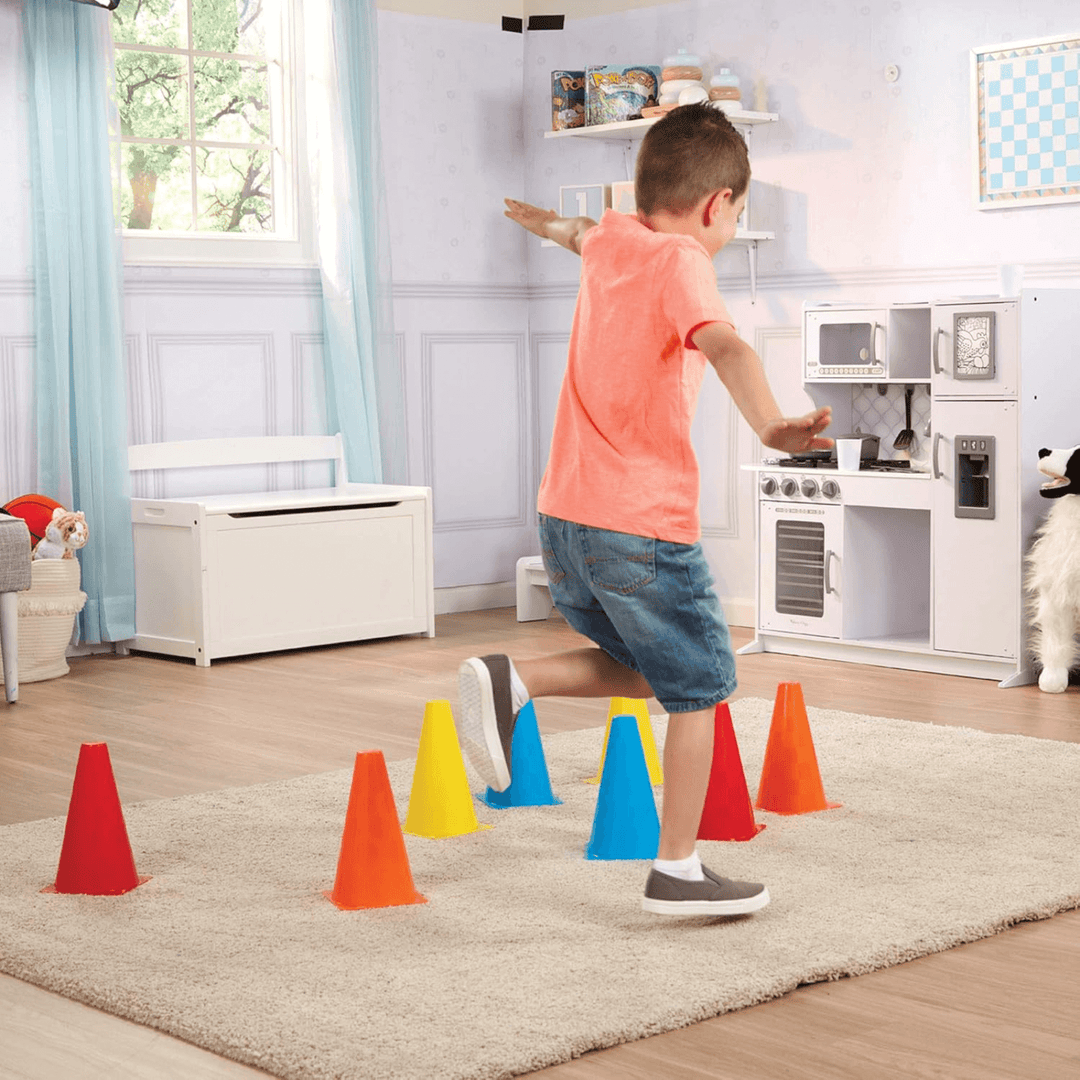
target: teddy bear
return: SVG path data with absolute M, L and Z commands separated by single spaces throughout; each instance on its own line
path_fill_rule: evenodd
M 34 549 L 32 559 L 70 559 L 74 557 L 74 550 L 84 547 L 88 538 L 88 529 L 83 512 L 72 512 L 58 506 L 53 511 L 52 517 L 45 529 L 45 534 Z
M 1026 589 L 1029 595 L 1029 617 L 1032 627 L 1032 654 L 1042 668 L 1039 680 L 1040 690 L 1050 693 L 1061 693 L 1067 689 L 1070 669 L 1077 658 L 1077 635 L 1080 630 L 1080 449 L 1079 445 L 1068 449 L 1039 449 L 1038 470 L 1049 478 L 1039 489 L 1042 496 L 1056 501 L 1037 531 L 1026 561 Z

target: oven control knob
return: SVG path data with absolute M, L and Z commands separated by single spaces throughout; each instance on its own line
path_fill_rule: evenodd
M 818 493 L 818 485 L 816 480 L 809 478 L 804 478 L 799 486 L 804 497 L 811 498 Z
M 778 486 L 776 478 L 772 476 L 763 476 L 760 481 L 760 489 L 761 493 L 768 496 L 776 493 Z
M 840 493 L 839 485 L 835 480 L 830 479 L 823 481 L 821 488 L 823 495 L 828 498 L 837 498 Z
M 790 497 L 796 495 L 798 489 L 798 485 L 795 479 L 791 477 L 785 477 L 781 482 L 781 492 L 786 496 Z

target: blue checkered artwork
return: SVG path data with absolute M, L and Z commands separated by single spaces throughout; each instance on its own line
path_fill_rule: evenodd
M 978 205 L 983 209 L 1044 202 L 1080 201 L 1080 39 L 1056 39 L 974 51 L 973 58 L 978 127 Z

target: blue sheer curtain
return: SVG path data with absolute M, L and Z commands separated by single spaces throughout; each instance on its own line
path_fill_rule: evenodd
M 36 471 L 38 491 L 86 515 L 91 537 L 80 553 L 82 586 L 88 598 L 80 617 L 80 640 L 91 643 L 123 640 L 134 636 L 134 577 L 127 460 L 127 429 L 121 299 L 122 263 L 113 210 L 109 129 L 112 52 L 108 11 L 67 0 L 25 0 L 23 22 L 29 109 L 34 278 Z
M 305 6 L 308 131 L 323 298 L 324 348 L 329 430 L 343 432 L 350 480 L 362 482 L 403 483 L 407 481 L 403 386 L 394 335 L 388 227 L 379 133 L 377 16 L 374 0 L 318 0 Z

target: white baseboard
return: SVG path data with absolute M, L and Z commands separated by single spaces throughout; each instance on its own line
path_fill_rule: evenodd
M 756 605 L 754 599 L 740 598 L 721 598 L 721 605 L 726 620 L 729 626 L 736 626 L 753 628 L 756 624 Z
M 513 581 L 474 585 L 439 588 L 435 588 L 435 611 L 437 615 L 483 610 L 506 607 L 516 607 L 516 587 Z

